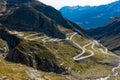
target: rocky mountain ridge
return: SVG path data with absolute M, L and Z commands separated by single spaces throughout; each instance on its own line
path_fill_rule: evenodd
M 14 11 L 13 7 L 7 8 L 10 9 L 12 11 L 9 15 L 9 13 L 5 16 L 1 17 L 1 22 L 4 26 L 10 28 L 8 29 L 17 30 L 22 30 L 31 31 L 44 32 L 48 35 L 54 37 L 65 38 L 65 34 L 62 33 L 58 28 L 62 27 L 65 28 L 72 29 L 70 30 L 76 31 L 81 34 L 83 33 L 81 32 L 84 32 L 81 27 L 64 18 L 58 11 L 51 7 L 43 4 L 43 3 L 36 1 L 31 1 L 33 2 L 21 4 L 21 6 L 18 5 L 19 8 L 14 7 L 15 9 Z M 47 12 L 50 11 L 52 12 Z M 7 4 L 9 4 L 8 2 Z M 47 32 L 46 30 L 47 28 Z

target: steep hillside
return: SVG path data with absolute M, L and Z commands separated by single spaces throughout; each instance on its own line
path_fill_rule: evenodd
M 108 23 L 104 26 L 99 28 L 92 29 L 88 30 L 88 34 L 94 38 L 100 40 L 101 44 L 102 43 L 112 51 L 117 53 L 118 55 L 120 51 L 120 17 L 117 17 L 113 19 Z
M 70 80 L 70 78 L 73 78 L 73 80 L 91 78 L 98 78 L 102 76 L 106 76 L 111 73 L 111 69 L 118 64 L 118 57 L 117 57 L 110 52 L 109 52 L 100 44 L 95 41 L 92 41 L 87 38 L 80 35 L 79 34 L 71 33 L 66 34 L 68 39 L 66 39 L 52 38 L 42 33 L 30 32 L 32 31 L 27 32 L 21 31 L 23 32 L 11 31 L 2 29 L 1 32 L 3 33 L 0 33 L 5 35 L 0 38 L 2 39 L 8 43 L 9 42 L 8 46 L 12 46 L 10 45 L 12 44 L 16 45 L 10 49 L 9 52 L 5 58 L 8 61 L 14 62 L 20 64 L 24 64 L 28 66 L 32 67 L 36 69 L 41 70 L 48 75 L 48 74 L 50 74 L 45 72 L 50 72 L 57 73 L 56 76 L 57 78 L 58 74 L 58 73 L 65 76 L 63 76 L 64 78 L 66 77 Z M 4 72 L 5 74 L 9 74 L 10 73 Z M 85 50 L 84 54 L 82 54 L 83 52 L 83 50 Z M 95 72 L 99 72 L 97 74 L 93 73 Z M 9 76 L 10 79 L 13 76 Z M 16 42 L 16 40 L 19 41 L 21 42 Z M 13 65 L 12 62 L 11 65 Z M 59 78 L 62 79 L 62 77 Z M 57 79 L 58 78 L 54 79 L 57 80 Z M 15 42 L 12 41 L 14 40 Z M 6 53 L 1 53 L 4 54 Z M 77 56 L 80 55 L 82 56 Z M 88 74 L 90 75 L 85 75 Z M 92 70 L 92 74 L 91 72 Z
M 47 79 L 54 80 L 62 80 L 60 79 L 65 80 L 70 80 L 70 78 L 73 79 L 75 79 L 69 76 L 65 76 L 58 74 L 60 75 L 53 73 L 46 73 L 42 71 L 38 71 L 30 67 L 25 66 L 25 65 L 13 63 L 5 61 L 1 55 L 0 56 L 0 79 L 3 80 L 49 80 Z
M 117 1 L 107 5 L 95 6 L 92 7 L 90 6 L 81 7 L 83 6 L 77 6 L 69 7 L 69 6 L 61 8 L 60 11 L 63 15 L 72 21 L 77 23 L 81 25 L 86 28 L 100 27 L 101 26 L 106 23 L 111 19 L 117 16 L 120 16 L 120 6 L 119 6 L 120 4 L 120 0 Z
M 63 17 L 60 12 L 59 12 L 53 8 L 49 6 L 43 4 L 43 3 L 37 1 L 33 1 L 28 3 L 27 2 L 23 4 L 21 3 L 17 3 L 19 4 L 21 4 L 14 7 L 8 7 L 9 13 L 6 13 L 7 15 L 2 16 L 1 19 L 1 23 L 6 27 L 12 30 L 23 31 L 33 31 L 42 32 L 48 35 L 49 36 L 62 38 L 66 38 L 65 33 L 65 31 L 63 32 L 62 33 L 61 28 L 66 28 L 71 30 L 72 31 L 77 31 L 80 35 L 81 33 L 81 36 L 84 31 L 81 27 L 71 22 Z M 12 3 L 11 0 L 10 2 Z M 7 12 L 7 10 L 5 11 Z
M 0 31 L 1 49 L 6 51 L 1 51 L 0 62 L 0 78 L 2 79 L 7 78 L 11 80 L 44 80 L 74 80 L 95 79 L 106 78 L 106 77 L 110 78 L 114 78 L 115 77 L 111 75 L 113 74 L 117 74 L 116 68 L 117 70 L 119 67 L 119 57 L 115 55 L 111 52 L 106 49 L 103 45 L 94 40 L 89 39 L 82 28 L 76 24 L 68 20 L 62 16 L 60 12 L 51 7 L 44 4 L 40 2 L 35 0 L 29 1 L 30 0 L 25 0 L 25 2 L 22 0 L 7 0 L 7 7 L 6 11 L 5 11 L 0 14 L 4 14 L 0 17 L 0 24 L 1 22 Z M 2 59 L 4 58 L 5 60 Z

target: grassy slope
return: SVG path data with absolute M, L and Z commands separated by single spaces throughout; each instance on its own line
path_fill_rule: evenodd
M 112 77 L 111 79 L 108 80 L 119 80 L 120 78 L 120 69 L 116 70 L 118 71 L 118 75 L 116 77 Z
M 70 74 L 78 78 L 82 79 L 87 77 L 88 78 L 94 78 L 96 77 L 108 75 L 110 73 L 111 73 L 112 66 L 106 65 L 110 63 L 108 61 L 111 59 L 115 59 L 117 58 L 110 55 L 104 54 L 99 51 L 98 50 L 99 47 L 101 47 L 100 45 L 96 45 L 95 47 L 96 51 L 94 51 L 95 53 L 95 55 L 89 59 L 89 60 L 82 63 L 77 63 L 71 58 L 74 56 L 82 52 L 81 51 L 78 47 L 76 47 L 71 41 L 67 42 L 69 41 L 63 41 L 61 42 L 51 42 L 41 43 L 44 44 L 52 53 L 53 56 L 54 54 L 56 61 L 56 63 L 55 64 L 59 66 L 64 68 L 66 70 L 65 74 L 66 73 Z M 82 46 L 83 46 L 90 42 L 87 38 L 84 38 L 79 35 L 78 35 L 73 38 L 73 41 L 75 41 Z M 92 50 L 91 47 L 87 47 L 87 48 Z M 85 55 L 90 54 L 88 51 Z M 50 61 L 51 61 L 50 57 L 48 56 L 47 56 Z M 37 41 L 39 41 L 38 39 Z M 96 72 L 98 73 L 95 73 Z M 90 75 L 87 75 L 88 74 Z
M 30 80 L 28 76 L 25 72 L 25 70 L 29 69 L 30 67 L 25 66 L 25 65 L 13 63 L 5 61 L 0 55 L 0 79 L 2 76 L 6 76 L 9 80 Z M 61 75 L 52 73 L 47 73 L 40 71 L 38 71 L 39 73 L 40 78 L 42 78 L 46 80 L 48 79 L 47 78 L 48 78 L 52 80 L 62 80 L 60 79 L 65 80 L 70 80 Z M 47 77 L 46 79 L 46 75 Z
M 114 56 L 110 55 L 107 55 L 110 53 L 106 54 L 102 53 L 98 50 L 100 48 L 105 49 L 100 45 L 95 45 L 94 49 L 95 47 L 95 50 L 93 50 L 95 54 L 95 55 L 88 60 L 87 62 L 88 62 L 88 63 L 86 64 L 90 67 L 84 71 L 83 70 L 83 74 L 82 72 L 80 76 L 82 78 L 87 78 L 85 77 L 90 78 L 94 78 L 107 75 L 112 72 L 111 71 L 112 66 L 107 65 L 111 63 L 111 61 L 110 63 L 111 59 L 115 60 L 118 59 Z M 73 40 L 82 46 L 83 46 L 90 42 L 88 39 L 84 38 L 79 35 L 78 35 L 74 37 Z M 83 55 L 88 55 L 91 53 L 88 52 Z M 89 47 L 86 48 L 92 50 L 90 45 Z M 94 63 L 92 64 L 90 63 L 88 61 L 90 61 Z
M 34 54 L 38 56 L 41 59 L 45 58 L 47 59 L 49 63 L 54 64 L 65 69 L 65 73 L 64 71 L 63 74 L 69 74 L 80 79 L 89 78 L 94 78 L 107 75 L 112 72 L 111 71 L 112 66 L 107 65 L 110 63 L 108 61 L 111 59 L 115 60 L 117 58 L 110 55 L 104 54 L 99 51 L 98 50 L 99 46 L 100 47 L 102 46 L 97 45 L 93 48 L 97 49 L 93 52 L 95 52 L 95 55 L 88 60 L 84 62 L 80 63 L 75 62 L 72 58 L 76 55 L 82 52 L 81 51 L 81 50 L 70 41 L 53 42 L 49 42 L 43 43 L 41 39 L 40 39 L 33 41 L 29 41 L 23 40 L 16 48 L 23 53 L 26 57 L 27 59 L 27 55 L 32 48 L 34 50 Z M 87 38 L 84 38 L 79 35 L 76 35 L 72 40 L 83 46 L 90 42 Z M 62 79 L 63 80 L 68 80 L 64 78 L 55 74 L 54 75 L 55 76 L 56 76 L 53 80 L 58 80 Z M 47 75 L 47 73 L 44 74 L 50 77 L 53 78 L 53 74 L 51 74 Z M 92 50 L 90 46 L 86 48 Z M 90 54 L 89 51 L 84 55 Z M 10 72 L 5 72 L 6 74 Z M 20 69 L 18 70 L 23 71 L 25 70 L 20 70 Z M 30 37 L 33 38 L 35 37 Z M 27 35 L 29 35 L 28 33 Z M 22 74 L 21 72 L 20 74 Z M 39 46 L 36 46 L 37 45 Z

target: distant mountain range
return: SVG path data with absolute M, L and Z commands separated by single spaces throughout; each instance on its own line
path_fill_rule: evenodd
M 91 29 L 87 31 L 89 36 L 90 36 L 98 40 L 101 40 L 99 41 L 111 50 L 111 51 L 115 52 L 120 55 L 120 17 L 117 17 L 113 19 L 105 25 L 105 26 L 93 29 Z
M 120 0 L 106 5 L 96 6 L 92 6 L 94 7 L 90 6 L 83 6 L 85 7 L 80 6 L 76 6 L 70 7 L 71 6 L 66 6 L 60 9 L 60 12 L 67 18 L 72 21 L 77 23 L 78 24 L 82 25 L 84 28 L 88 28 L 99 27 L 105 24 L 111 19 L 115 17 L 120 16 Z

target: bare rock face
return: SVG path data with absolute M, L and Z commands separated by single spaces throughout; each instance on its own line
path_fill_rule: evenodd
M 4 28 L 0 29 L 0 55 L 2 55 L 7 61 L 11 61 L 12 62 L 26 64 L 28 66 L 34 67 L 34 68 L 45 71 L 49 72 L 53 72 L 60 73 L 63 71 L 64 71 L 64 69 L 58 66 L 57 62 L 56 64 L 56 59 L 54 55 L 53 55 L 51 51 L 44 46 L 43 45 L 43 44 L 33 41 L 34 42 L 24 40 L 20 38 L 13 34 L 10 34 L 7 29 L 2 29 Z
M 15 48 L 20 42 L 20 39 L 14 35 L 8 33 L 6 29 L 0 29 L 0 39 L 1 39 L 7 42 L 8 46 L 10 50 Z
M 0 12 L 4 12 L 6 9 L 6 1 L 4 0 L 0 0 Z
M 0 55 L 4 57 L 6 57 L 6 55 L 7 55 L 9 51 L 8 46 L 5 40 L 4 42 L 1 38 L 0 40 Z
M 10 51 L 6 58 L 5 59 L 12 62 L 26 64 L 28 66 L 30 66 L 39 70 L 42 70 L 48 72 L 53 72 L 60 73 L 65 70 L 61 67 L 57 65 L 59 64 L 56 63 L 56 59 L 54 55 L 46 48 L 43 46 L 39 44 L 39 48 L 35 50 L 34 51 L 34 52 L 31 52 L 31 49 L 29 46 L 33 47 L 31 45 L 28 45 L 24 46 L 20 44 L 24 44 L 22 42 L 18 45 L 19 46 Z M 26 49 L 26 51 L 24 51 L 20 48 Z M 38 52 L 41 50 L 43 50 L 43 52 Z M 34 53 L 35 51 L 38 53 Z M 32 50 L 33 49 L 35 48 L 32 48 Z

